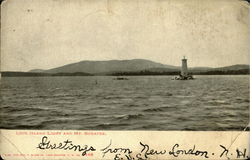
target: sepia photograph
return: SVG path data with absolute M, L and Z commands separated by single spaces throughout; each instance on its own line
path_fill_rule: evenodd
M 249 160 L 250 156 L 250 129 L 250 94 L 250 26 L 250 0 L 2 0 L 1 5 L 1 41 L 0 74 L 0 160 L 155 160 L 232 160 Z
M 249 91 L 249 66 L 250 62 L 249 43 L 249 1 L 239 0 L 157 0 L 151 1 L 139 0 L 135 1 L 129 0 L 82 0 L 6 0 L 1 3 L 1 37 L 0 124 L 0 129 L 57 130 L 119 130 L 172 131 L 238 131 L 249 130 L 249 104 L 250 100 Z

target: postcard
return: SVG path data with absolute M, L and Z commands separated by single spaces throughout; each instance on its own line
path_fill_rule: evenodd
M 67 159 L 78 160 L 82 159 L 127 160 L 214 159 L 228 160 L 233 159 L 250 159 L 249 109 L 250 103 L 249 89 L 250 85 L 250 54 L 249 35 L 250 3 L 246 0 L 87 0 L 6 0 L 1 3 L 1 55 L 0 94 L 0 159 L 9 160 L 62 160 Z

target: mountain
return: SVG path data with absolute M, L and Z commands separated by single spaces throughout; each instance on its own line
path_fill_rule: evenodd
M 208 67 L 192 67 L 188 69 L 193 72 L 202 71 L 207 71 L 212 69 L 214 68 Z
M 243 64 L 239 64 L 235 65 L 223 67 L 215 68 L 213 70 L 227 71 L 228 70 L 238 70 L 249 69 L 250 67 L 249 65 Z
M 34 70 L 30 70 L 29 72 L 38 73 L 44 72 L 46 70 L 40 69 L 32 69 Z
M 178 69 L 179 67 L 161 64 L 162 63 L 157 63 L 149 60 L 139 59 L 135 59 L 131 60 L 119 60 L 99 61 L 83 61 L 76 63 L 70 64 L 55 68 L 43 71 L 49 73 L 68 73 L 81 72 L 94 74 L 98 73 L 102 73 L 121 72 L 132 72 L 139 71 L 152 68 L 163 68 L 174 69 Z
M 131 60 L 120 60 L 98 61 L 83 61 L 66 65 L 59 67 L 47 70 L 43 70 L 37 69 L 29 71 L 35 73 L 40 73 L 47 74 L 55 76 L 59 75 L 72 76 L 81 75 L 79 76 L 88 75 L 179 75 L 181 67 L 176 66 L 166 65 L 148 60 L 140 59 L 133 59 Z M 249 74 L 249 65 L 238 64 L 236 65 L 216 68 L 204 67 L 192 67 L 188 69 L 191 74 L 215 75 L 226 74 Z
M 152 68 L 146 69 L 146 71 L 155 72 L 177 72 L 181 70 L 181 67 L 177 67 L 173 68 Z M 187 69 L 191 72 L 195 72 L 208 71 L 214 68 L 206 67 L 194 67 Z

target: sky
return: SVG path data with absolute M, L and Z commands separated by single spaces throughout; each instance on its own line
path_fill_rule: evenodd
M 180 66 L 182 56 L 187 56 L 189 67 L 199 67 L 203 66 L 212 67 L 219 67 L 237 64 L 250 64 L 249 21 L 250 17 L 249 13 L 250 6 L 248 2 L 241 0 L 6 0 L 1 6 L 1 71 L 28 71 L 32 69 L 48 69 L 85 60 L 103 60 L 146 59 L 165 64 Z

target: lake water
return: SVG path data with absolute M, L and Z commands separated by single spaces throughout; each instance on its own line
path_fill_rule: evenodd
M 69 77 L 2 77 L 0 84 L 0 128 L 11 129 L 80 129 L 129 130 L 242 130 L 249 124 L 249 80 L 250 76 L 195 76 L 196 80 L 184 81 L 173 81 L 171 76 L 136 76 L 126 77 L 130 80 L 114 80 L 115 77 L 109 76 Z

